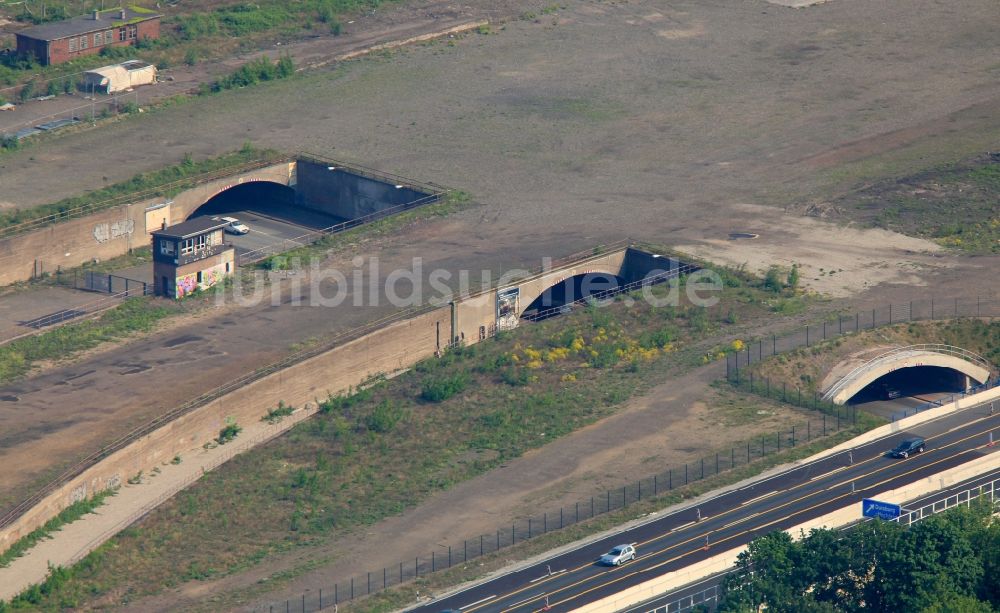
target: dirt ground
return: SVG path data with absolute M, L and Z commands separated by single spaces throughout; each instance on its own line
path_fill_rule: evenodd
M 1000 136 L 996 5 L 990 0 L 963 0 L 958 3 L 840 0 L 798 10 L 757 2 L 570 2 L 551 14 L 534 2 L 508 3 L 514 14 L 530 11 L 536 16 L 493 28 L 493 34 L 474 34 L 319 70 L 295 79 L 191 101 L 94 131 L 62 136 L 0 158 L 0 195 L 16 207 L 42 203 L 180 160 L 185 152 L 204 157 L 237 148 L 246 140 L 291 151 L 309 150 L 468 190 L 481 205 L 444 220 L 418 225 L 404 237 L 358 248 L 395 264 L 424 256 L 426 269 L 520 265 L 626 236 L 680 246 L 717 261 L 756 268 L 775 263 L 801 263 L 809 286 L 856 303 L 924 297 L 931 287 L 938 293 L 974 294 L 999 263 L 996 257 L 967 258 L 941 250 L 933 243 L 883 231 L 857 231 L 802 214 L 871 180 L 901 175 L 994 148 Z M 73 367 L 68 373 L 88 372 L 86 406 L 164 405 L 163 394 L 192 395 L 294 342 L 374 317 L 380 310 L 341 308 L 334 316 L 322 309 L 270 308 L 222 322 L 206 321 L 197 333 L 219 358 L 185 366 L 185 353 L 148 371 L 142 385 L 128 383 L 115 360 L 149 362 L 149 345 L 139 345 Z M 503 507 L 514 514 L 532 494 L 554 497 L 599 489 L 607 475 L 648 474 L 643 453 L 586 464 L 619 441 L 613 435 L 645 433 L 641 403 L 626 408 L 629 419 L 615 417 L 521 459 L 516 473 L 495 474 L 459 487 L 468 499 L 506 490 Z M 0 414 L 4 427 L 27 415 L 52 414 L 54 424 L 72 417 L 54 382 L 70 380 L 53 372 L 51 380 L 27 382 L 21 395 L 38 394 L 39 403 Z M 426 534 L 453 525 L 501 524 L 499 514 L 476 514 L 464 503 L 414 509 L 438 521 Z M 370 529 L 384 543 L 424 537 L 396 518 Z M 562 446 L 581 444 L 570 482 Z M 198 597 L 218 588 L 196 583 L 178 589 Z M 729 231 L 759 232 L 754 241 L 726 241 Z M 489 14 L 492 2 L 469 2 L 468 15 Z M 666 437 L 648 454 L 668 462 Z M 351 551 L 358 541 L 331 544 L 331 550 Z M 79 432 L 59 426 L 67 442 Z M 663 387 L 685 395 L 675 381 Z M 838 274 L 819 276 L 819 266 Z
M 416 508 L 324 546 L 293 552 L 246 572 L 216 580 L 189 583 L 155 597 L 141 599 L 124 608 L 130 611 L 166 611 L 176 607 L 204 609 L 197 604 L 212 595 L 211 609 L 238 603 L 265 608 L 269 601 L 297 595 L 324 585 L 329 586 L 333 577 L 346 577 L 425 554 L 429 547 L 459 545 L 462 539 L 495 532 L 498 527 L 548 508 L 569 507 L 593 494 L 620 487 L 630 479 L 695 460 L 756 435 L 774 432 L 819 416 L 760 399 L 751 406 L 731 392 L 709 388 L 709 384 L 725 373 L 716 363 L 664 383 L 617 414 L 525 455 L 485 475 L 460 484 L 433 497 Z M 318 569 L 302 573 L 278 591 L 253 600 L 244 596 L 244 590 L 261 590 L 258 582 L 318 559 L 329 560 Z M 366 552 L 364 568 L 358 566 L 356 552 Z

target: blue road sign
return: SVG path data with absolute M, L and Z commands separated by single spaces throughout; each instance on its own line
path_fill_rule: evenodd
M 894 519 L 900 516 L 901 512 L 900 505 L 879 501 L 872 499 L 863 499 L 862 506 L 863 516 L 888 520 Z

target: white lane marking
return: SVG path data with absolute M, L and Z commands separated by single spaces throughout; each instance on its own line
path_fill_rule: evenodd
M 671 529 L 669 532 L 672 532 L 680 530 L 692 525 L 693 525 L 697 522 L 692 521 L 687 523 L 686 523 Z
M 459 607 L 459 610 L 470 608 L 474 606 L 495 598 L 497 596 L 494 594 L 475 602 Z
M 779 492 L 776 490 L 741 503 L 740 502 L 740 506 L 745 506 L 777 494 Z
M 523 600 L 512 604 L 503 608 L 508 609 L 515 608 L 520 605 L 526 603 L 539 597 L 544 595 L 544 593 L 538 593 L 527 598 Z

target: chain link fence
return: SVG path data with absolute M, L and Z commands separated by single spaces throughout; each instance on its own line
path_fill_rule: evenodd
M 295 598 L 258 607 L 256 611 L 295 613 L 308 613 L 348 602 L 441 570 L 445 570 L 506 549 L 518 544 L 611 512 L 625 509 L 642 501 L 670 494 L 680 489 L 746 466 L 767 457 L 842 431 L 853 423 L 853 418 L 845 408 L 842 420 L 825 417 L 792 425 L 786 430 L 747 440 L 743 443 L 646 477 L 618 488 L 608 490 L 575 503 L 521 518 L 488 534 L 481 534 L 430 550 L 425 554 L 306 592 Z

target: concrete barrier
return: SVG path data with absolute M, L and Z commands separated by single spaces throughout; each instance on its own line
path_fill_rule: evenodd
M 988 390 L 967 396 L 945 405 L 924 411 L 868 431 L 854 438 L 794 463 L 790 466 L 803 465 L 863 445 L 892 434 L 902 432 L 927 422 L 946 416 L 951 413 L 991 401 L 1000 399 L 1000 385 Z
M 738 556 L 747 547 L 738 547 L 676 571 L 672 571 L 643 583 L 574 610 L 587 613 L 612 613 L 637 604 L 730 568 L 735 564 Z M 897 504 L 902 504 L 933 492 L 941 490 L 981 474 L 1000 468 L 1000 453 L 993 453 L 895 489 L 887 490 L 872 496 L 880 500 Z M 828 528 L 842 528 L 862 519 L 861 504 L 855 503 L 783 530 L 794 539 L 803 538 L 813 529 Z

